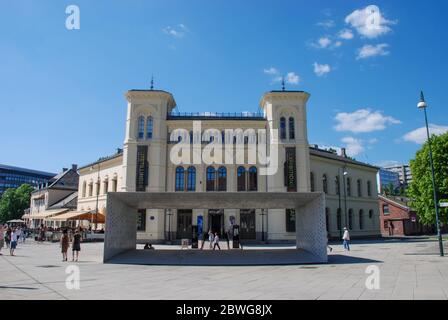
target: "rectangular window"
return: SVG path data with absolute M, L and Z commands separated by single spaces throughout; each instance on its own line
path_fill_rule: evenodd
M 146 209 L 140 209 L 138 210 L 137 223 L 137 231 L 146 231 Z
M 286 232 L 295 232 L 296 230 L 296 221 L 295 210 L 293 209 L 286 209 Z
M 285 173 L 285 186 L 287 187 L 287 191 L 290 192 L 297 192 L 296 166 L 296 149 L 294 148 L 286 148 L 286 156 L 285 169 L 284 167 Z
M 136 191 L 145 191 L 148 184 L 148 162 L 147 160 L 148 146 L 138 146 L 137 149 L 137 160 L 136 171 L 137 169 L 136 176 Z
M 389 209 L 389 205 L 388 204 L 384 204 L 383 207 L 383 214 L 385 215 L 389 215 L 390 213 Z

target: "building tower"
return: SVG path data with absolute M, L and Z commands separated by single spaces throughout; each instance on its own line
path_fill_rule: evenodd
M 309 146 L 307 132 L 307 127 L 306 104 L 311 94 L 301 91 L 283 91 L 272 91 L 265 94 L 261 100 L 260 105 L 264 112 L 267 122 L 267 132 L 269 132 L 270 143 L 276 143 L 275 136 L 271 134 L 273 128 L 278 130 L 278 169 L 275 174 L 267 177 L 267 192 L 310 192 L 310 165 Z M 270 235 L 276 238 L 281 234 L 287 234 L 288 230 L 285 230 L 284 219 L 269 219 L 270 215 L 288 214 L 283 210 L 269 210 L 267 220 L 271 223 L 267 226 L 269 239 Z M 285 236 L 285 241 L 289 237 Z
M 124 192 L 162 192 L 166 190 L 166 171 L 167 161 L 166 157 L 167 141 L 167 128 L 166 123 L 167 115 L 176 105 L 175 101 L 171 93 L 160 90 L 152 90 L 130 90 L 125 95 L 128 102 L 125 140 L 124 145 L 123 169 L 124 187 Z M 145 219 L 146 223 L 146 235 L 141 235 L 148 239 L 160 240 L 164 238 L 163 231 L 163 210 L 147 210 L 145 214 L 141 214 L 141 219 Z

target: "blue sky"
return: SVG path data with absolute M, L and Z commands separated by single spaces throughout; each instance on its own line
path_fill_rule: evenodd
M 114 152 L 123 143 L 125 126 L 126 102 L 123 95 L 127 89 L 148 89 L 152 73 L 155 78 L 155 88 L 172 92 L 181 111 L 257 111 L 260 98 L 264 92 L 281 88 L 279 77 L 286 76 L 286 89 L 307 91 L 312 94 L 308 106 L 309 142 L 327 146 L 345 146 L 356 159 L 375 164 L 390 162 L 407 163 L 414 155 L 422 140 L 423 114 L 416 108 L 420 89 L 424 89 L 429 107 L 429 119 L 437 133 L 448 130 L 446 98 L 448 66 L 446 62 L 448 24 L 446 17 L 448 5 L 446 1 L 315 1 L 199 1 L 99 1 L 53 1 L 49 0 L 29 1 L 0 1 L 0 163 L 56 172 L 73 163 L 82 165 Z M 66 30 L 66 6 L 72 4 L 80 7 L 80 30 Z M 365 10 L 368 5 L 376 5 L 381 12 L 375 30 L 365 28 Z

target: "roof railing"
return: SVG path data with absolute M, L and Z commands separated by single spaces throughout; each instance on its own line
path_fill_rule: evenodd
M 168 114 L 168 119 L 173 118 L 192 118 L 196 117 L 201 118 L 199 117 L 212 118 L 264 118 L 264 114 L 261 112 L 179 112 L 173 111 Z

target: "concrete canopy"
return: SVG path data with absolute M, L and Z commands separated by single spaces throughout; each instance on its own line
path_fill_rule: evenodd
M 211 208 L 228 209 L 296 209 L 296 241 L 297 249 L 303 249 L 312 254 L 315 258 L 312 262 L 317 263 L 327 262 L 327 241 L 325 211 L 325 194 L 316 192 L 302 193 L 245 192 L 119 192 L 112 192 L 107 195 L 107 206 L 106 227 L 104 247 L 104 263 L 119 254 L 136 249 L 136 241 L 137 209 L 207 209 Z

